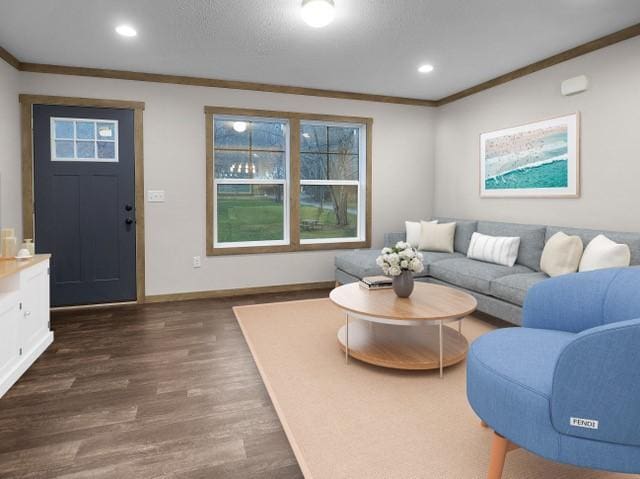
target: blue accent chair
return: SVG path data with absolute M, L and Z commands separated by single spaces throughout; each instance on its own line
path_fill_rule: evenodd
M 640 473 L 640 267 L 609 269 L 563 276 L 542 281 L 531 288 L 525 300 L 523 315 L 523 327 L 500 329 L 479 337 L 470 348 L 467 365 L 467 392 L 469 403 L 485 425 L 493 429 L 494 433 L 488 479 L 501 478 L 506 454 L 511 449 L 520 447 L 552 461 L 588 468 L 628 473 Z

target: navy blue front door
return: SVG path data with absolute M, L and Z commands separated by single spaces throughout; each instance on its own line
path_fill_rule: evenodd
M 35 240 L 37 253 L 52 253 L 51 270 L 51 301 L 53 306 L 64 306 L 136 300 L 135 177 L 134 146 L 134 115 L 132 110 L 62 106 L 34 105 L 33 115 Z

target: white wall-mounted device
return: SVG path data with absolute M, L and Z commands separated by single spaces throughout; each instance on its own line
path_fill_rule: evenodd
M 161 203 L 165 201 L 165 191 L 163 190 L 148 190 L 148 194 L 147 198 L 148 202 L 153 203 Z
M 585 91 L 588 89 L 589 83 L 588 78 L 584 75 L 574 77 L 566 80 L 561 83 L 561 92 L 563 96 L 567 96 L 577 94 Z

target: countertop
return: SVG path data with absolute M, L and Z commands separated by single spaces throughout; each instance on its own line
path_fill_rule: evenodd
M 36 254 L 32 258 L 21 260 L 0 258 L 0 279 L 10 276 L 44 261 L 49 260 L 51 256 L 50 254 Z

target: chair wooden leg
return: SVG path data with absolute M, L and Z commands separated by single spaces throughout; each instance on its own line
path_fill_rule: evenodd
M 507 439 L 494 432 L 490 455 L 490 461 L 487 479 L 501 479 L 507 452 L 513 448 Z

